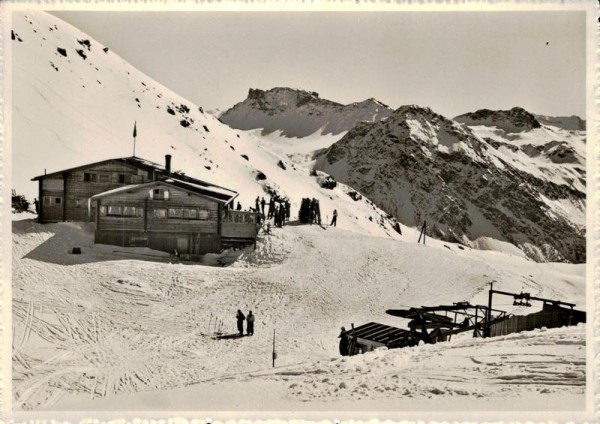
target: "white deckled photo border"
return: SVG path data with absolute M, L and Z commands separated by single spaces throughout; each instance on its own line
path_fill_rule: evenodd
M 35 421 L 46 422 L 58 420 L 72 422 L 120 422 L 174 424 L 201 424 L 235 422 L 243 423 L 253 421 L 257 423 L 304 422 L 352 423 L 359 422 L 523 422 L 591 422 L 600 419 L 600 373 L 600 275 L 597 255 L 600 237 L 598 198 L 599 179 L 597 174 L 598 146 L 598 106 L 600 102 L 598 95 L 598 38 L 600 23 L 598 2 L 591 1 L 434 1 L 290 1 L 95 1 L 48 1 L 16 1 L 0 3 L 0 22 L 2 39 L 0 54 L 2 81 L 0 96 L 2 107 L 0 114 L 1 160 L 0 182 L 2 189 L 0 243 L 2 255 L 2 284 L 0 337 L 2 346 L 0 382 L 2 419 L 17 422 Z M 500 411 L 474 412 L 467 411 L 441 412 L 422 411 L 418 412 L 343 412 L 315 411 L 255 412 L 222 411 L 106 412 L 12 412 L 12 340 L 11 281 L 12 251 L 11 205 L 7 200 L 11 194 L 11 50 L 10 45 L 11 15 L 14 11 L 35 10 L 164 11 L 240 11 L 249 12 L 273 11 L 384 12 L 400 12 L 425 13 L 433 11 L 474 11 L 497 12 L 504 11 L 577 10 L 586 12 L 587 87 L 586 91 L 587 115 L 587 235 L 586 308 L 588 316 L 587 335 L 587 381 L 586 410 L 582 412 L 520 412 Z

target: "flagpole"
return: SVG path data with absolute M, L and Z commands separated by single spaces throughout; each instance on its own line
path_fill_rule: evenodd
M 134 125 L 133 136 L 134 140 L 133 149 L 133 157 L 135 157 L 136 138 L 137 134 L 137 130 L 136 126 L 137 122 L 135 121 Z

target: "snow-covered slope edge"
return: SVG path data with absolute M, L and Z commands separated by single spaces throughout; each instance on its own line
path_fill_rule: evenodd
M 246 100 L 235 105 L 220 116 L 220 120 L 233 128 L 242 130 L 261 129 L 263 136 L 279 130 L 285 137 L 305 137 L 315 133 L 336 135 L 348 131 L 358 123 L 364 121 L 375 122 L 385 118 L 391 114 L 392 110 L 382 103 L 372 98 L 360 102 L 344 105 L 328 100 L 320 98 L 318 93 L 281 87 L 277 87 L 266 91 L 258 89 L 250 89 Z
M 133 155 L 132 128 L 137 121 L 137 139 L 135 155 L 162 164 L 166 153 L 173 156 L 172 169 L 238 191 L 244 209 L 253 206 L 257 196 L 269 198 L 272 193 L 289 198 L 295 218 L 303 196 L 320 199 L 323 218 L 330 217 L 335 208 L 340 214 L 339 227 L 372 235 L 399 237 L 387 215 L 375 207 L 365 198 L 354 200 L 350 195 L 354 190 L 341 184 L 332 190 L 322 189 L 318 182 L 320 176 L 310 176 L 310 170 L 299 166 L 261 147 L 260 140 L 250 134 L 235 131 L 184 98 L 172 92 L 137 70 L 104 46 L 77 29 L 49 14 L 26 12 L 13 14 L 13 55 L 13 188 L 31 198 L 37 196 L 37 184 L 29 180 L 34 176 L 111 158 Z
M 572 178 L 571 184 L 526 170 L 511 158 L 498 154 L 495 147 L 476 135 L 468 128 L 433 112 L 428 108 L 413 106 L 402 106 L 385 121 L 359 124 L 318 157 L 316 166 L 340 180 L 357 188 L 374 200 L 377 205 L 408 225 L 420 225 L 426 220 L 433 235 L 448 240 L 467 242 L 485 236 L 515 244 L 530 257 L 538 260 L 584 262 L 585 258 L 585 236 L 584 219 L 571 219 L 572 210 L 584 217 L 585 205 L 585 171 L 567 164 L 560 164 L 575 176 L 582 172 L 580 179 Z M 518 127 L 538 127 L 532 120 L 511 121 L 511 130 Z

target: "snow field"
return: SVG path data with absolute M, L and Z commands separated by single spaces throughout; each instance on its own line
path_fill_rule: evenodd
M 169 390 L 223 379 L 238 382 L 241 391 L 249 374 L 270 371 L 272 336 L 275 329 L 279 366 L 293 368 L 305 362 L 306 373 L 331 361 L 343 369 L 347 361 L 337 357 L 337 337 L 340 327 L 374 321 L 402 327 L 403 321 L 385 314 L 385 309 L 406 306 L 432 305 L 464 300 L 485 303 L 488 280 L 504 281 L 502 288 L 513 289 L 522 282 L 534 294 L 573 300 L 583 298 L 582 277 L 570 272 L 578 266 L 562 264 L 539 264 L 500 253 L 418 245 L 362 235 L 335 228 L 324 230 L 317 226 L 286 226 L 258 239 L 257 249 L 225 253 L 229 261 L 237 259 L 231 266 L 221 267 L 165 263 L 165 258 L 139 255 L 154 252 L 113 253 L 108 246 L 93 246 L 90 229 L 84 224 L 68 223 L 41 225 L 27 220 L 14 222 L 13 271 L 13 365 L 15 409 L 62 408 L 83 400 L 115 399 L 128 393 Z M 222 320 L 224 334 L 235 333 L 235 312 L 238 308 L 256 313 L 255 336 L 238 339 L 213 340 L 214 319 Z M 305 383 L 298 390 L 285 390 L 287 402 L 314 399 L 334 403 L 343 392 L 329 392 L 330 384 L 320 381 L 309 395 Z M 369 379 L 353 396 L 371 400 Z M 378 363 L 377 355 L 349 358 L 351 364 L 363 361 Z M 392 384 L 389 390 L 375 392 L 396 399 L 399 391 Z M 74 243 L 83 249 L 82 256 L 67 253 Z M 197 399 L 188 409 L 211 407 Z M 387 361 L 394 361 L 410 353 L 391 354 Z M 429 396 L 425 389 L 414 394 L 419 399 Z M 545 284 L 537 283 L 532 274 L 543 269 L 538 275 Z M 269 377 L 278 382 L 289 375 Z

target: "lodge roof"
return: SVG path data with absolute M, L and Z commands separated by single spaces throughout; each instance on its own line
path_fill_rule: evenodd
M 170 177 L 165 177 L 155 181 L 139 184 L 132 184 L 105 191 L 97 194 L 91 197 L 92 201 L 132 190 L 147 188 L 162 185 L 173 186 L 195 194 L 197 194 L 215 201 L 226 204 L 229 203 L 238 196 L 237 192 L 197 180 L 195 182 L 185 181 L 178 178 Z M 187 177 L 192 181 L 194 179 Z
M 130 190 L 140 186 L 150 185 L 156 183 L 165 183 L 215 200 L 219 202 L 227 204 L 239 195 L 237 192 L 217 185 L 176 172 L 167 173 L 166 169 L 164 166 L 148 160 L 134 156 L 129 157 L 108 159 L 42 175 L 34 177 L 32 181 L 40 180 L 49 177 L 60 175 L 66 172 L 72 172 L 107 163 L 115 162 L 145 170 L 150 172 L 154 171 L 154 175 L 155 181 L 149 183 L 139 184 L 132 184 L 103 192 L 92 196 L 92 198 L 103 197 L 123 191 Z
M 108 159 L 62 170 L 34 177 L 32 181 L 40 180 L 49 177 L 60 175 L 66 172 L 71 172 L 80 170 L 95 166 L 101 165 L 112 162 L 115 162 L 139 168 L 144 170 L 151 171 L 165 172 L 165 167 L 157 163 L 141 158 L 134 156 L 129 157 L 117 158 Z

